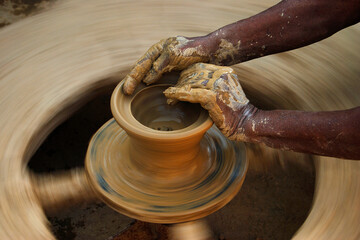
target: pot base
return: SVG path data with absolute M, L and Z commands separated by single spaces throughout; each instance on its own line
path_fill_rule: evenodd
M 90 142 L 85 162 L 87 173 L 91 184 L 102 200 L 117 211 L 130 217 L 149 222 L 160 223 L 176 223 L 190 221 L 202 218 L 219 209 L 227 203 L 237 194 L 244 180 L 248 164 L 245 155 L 245 149 L 243 144 L 230 141 L 224 137 L 216 127 L 212 127 L 204 136 L 200 143 L 200 150 L 197 158 L 204 160 L 202 161 L 195 160 L 193 165 L 189 165 L 188 170 L 179 174 L 173 173 L 171 178 L 166 179 L 157 175 L 156 168 L 151 171 L 145 170 L 132 159 L 129 154 L 129 138 L 125 131 L 115 122 L 112 118 L 97 131 Z

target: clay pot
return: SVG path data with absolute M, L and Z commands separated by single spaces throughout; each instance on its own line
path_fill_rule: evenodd
M 183 102 L 179 102 L 174 106 L 168 106 L 163 92 L 169 85 L 159 84 L 147 87 L 141 84 L 132 96 L 124 96 L 121 82 L 114 90 L 111 101 L 111 107 L 114 118 L 105 123 L 95 134 L 90 142 L 85 163 L 86 171 L 91 184 L 100 198 L 110 206 L 121 213 L 143 221 L 159 223 L 176 223 L 190 221 L 202 218 L 221 208 L 233 198 L 239 190 L 243 182 L 248 165 L 243 144 L 228 141 L 213 124 L 206 111 L 202 109 L 200 105 Z
M 174 107 L 167 104 L 163 91 L 171 85 L 163 84 L 143 88 L 131 96 L 127 96 L 122 93 L 121 84 L 116 88 L 112 96 L 111 103 L 111 107 L 113 115 L 118 124 L 125 130 L 129 137 L 130 145 L 129 152 L 131 158 L 140 170 L 157 177 L 163 178 L 170 182 L 175 177 L 181 176 L 182 179 L 195 171 L 202 171 L 207 158 L 206 152 L 200 151 L 200 141 L 203 137 L 205 133 L 213 124 L 206 111 L 202 109 L 199 104 L 193 104 L 185 102 L 178 102 Z

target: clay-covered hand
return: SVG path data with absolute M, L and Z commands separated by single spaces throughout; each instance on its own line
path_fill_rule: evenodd
M 178 83 L 173 87 L 168 88 L 164 93 L 167 98 L 169 104 L 175 104 L 178 100 L 201 104 L 203 108 L 209 111 L 209 115 L 217 126 L 225 136 L 232 140 L 243 141 L 250 141 L 246 133 L 252 116 L 257 110 L 254 106 L 250 104 L 244 93 L 236 75 L 233 69 L 229 67 L 218 66 L 210 64 L 199 63 L 193 65 L 181 73 Z
M 136 63 L 134 67 L 129 74 L 125 77 L 125 81 L 123 89 L 125 94 L 132 94 L 137 85 L 142 81 L 147 84 L 150 84 L 156 81 L 161 77 L 163 73 L 172 71 L 173 70 L 182 70 L 197 62 L 208 62 L 210 57 L 206 45 L 201 37 L 191 39 L 179 36 L 180 37 L 173 37 L 162 40 L 151 47 Z

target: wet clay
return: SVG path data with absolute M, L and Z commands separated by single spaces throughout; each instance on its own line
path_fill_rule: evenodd
M 175 223 L 194 220 L 204 217 L 222 207 L 234 197 L 239 190 L 243 182 L 247 168 L 247 163 L 242 143 L 233 143 L 228 140 L 214 127 L 209 129 L 213 125 L 206 111 L 197 105 L 187 103 L 171 106 L 167 104 L 163 91 L 170 85 L 156 85 L 137 90 L 134 95 L 130 96 L 125 95 L 122 90 L 123 82 L 114 90 L 111 101 L 112 110 L 115 120 L 111 120 L 102 127 L 94 136 L 90 144 L 86 159 L 86 169 L 92 185 L 103 200 L 116 210 L 131 217 L 150 222 L 163 223 Z
M 219 66 L 211 64 L 198 63 L 193 65 L 181 73 L 178 83 L 173 87 L 168 88 L 164 93 L 168 98 L 168 103 L 176 106 L 178 100 L 196 103 L 200 103 L 203 108 L 209 111 L 210 116 L 225 136 L 231 140 L 243 141 L 247 140 L 245 136 L 242 124 L 246 118 L 253 114 L 257 110 L 249 102 L 243 91 L 235 72 L 232 68 L 228 67 Z
M 124 90 L 125 94 L 132 94 L 138 84 L 142 81 L 147 84 L 153 83 L 158 80 L 159 80 L 163 73 L 172 71 L 173 70 L 182 70 L 191 65 L 198 62 L 205 62 L 209 61 L 209 54 L 205 52 L 202 46 L 191 46 L 191 42 L 194 41 L 181 36 L 161 40 L 152 46 L 135 64 L 135 65 L 129 74 L 125 77 Z
M 240 39 L 236 44 L 234 44 L 225 39 L 221 39 L 218 48 L 212 57 L 210 62 L 217 65 L 225 65 L 223 64 L 229 65 L 236 64 L 236 56 L 239 55 L 239 51 L 241 43 Z M 222 33 L 221 29 L 215 34 L 222 34 Z

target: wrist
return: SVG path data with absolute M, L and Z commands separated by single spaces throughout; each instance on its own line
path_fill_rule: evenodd
M 209 63 L 215 63 L 211 60 L 214 58 L 215 54 L 218 49 L 219 44 L 218 42 L 218 38 L 216 37 L 212 34 L 208 34 L 208 35 L 186 38 L 190 41 L 189 43 L 189 47 L 198 47 L 203 53 L 209 57 Z
M 229 127 L 225 134 L 230 140 L 248 142 L 256 142 L 257 136 L 256 132 L 254 130 L 254 125 L 253 127 L 255 116 L 262 110 L 260 110 L 248 102 L 247 104 L 243 106 L 236 110 L 232 111 L 232 115 L 231 120 L 226 123 Z
M 262 115 L 264 112 L 263 110 L 259 109 L 252 105 L 253 106 L 249 106 L 249 111 L 251 110 L 252 112 L 249 116 L 245 118 L 243 126 L 244 135 L 247 137 L 246 142 L 256 143 L 260 142 L 259 134 L 257 130 L 256 129 L 257 121 L 258 117 Z

